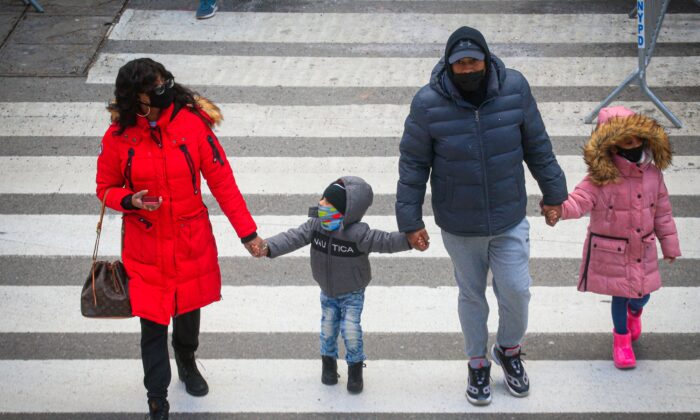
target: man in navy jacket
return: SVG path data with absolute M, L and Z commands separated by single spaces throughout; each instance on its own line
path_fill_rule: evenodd
M 432 203 L 436 224 L 441 228 L 443 240 L 455 268 L 455 275 L 459 290 L 459 313 L 469 365 L 469 375 L 466 397 L 472 404 L 481 405 L 490 403 L 490 363 L 487 359 L 487 320 L 489 308 L 485 296 L 488 269 L 493 272 L 493 287 L 499 304 L 499 325 L 496 344 L 491 349 L 492 360 L 503 367 L 506 384 L 511 394 L 521 397 L 529 393 L 529 381 L 520 359 L 520 345 L 527 327 L 530 278 L 528 269 L 529 249 L 529 225 L 526 216 L 527 198 L 523 160 L 542 190 L 544 210 L 557 207 L 568 197 L 565 177 L 553 153 L 551 143 L 528 83 L 521 73 L 505 67 L 502 61 L 490 53 L 483 35 L 473 28 L 461 27 L 450 36 L 443 57 L 434 68 L 429 84 L 420 89 L 413 99 L 400 145 L 399 178 L 397 189 L 396 212 L 399 230 L 407 233 L 413 248 L 427 248 L 429 238 L 422 220 L 422 210 L 427 180 L 431 183 Z

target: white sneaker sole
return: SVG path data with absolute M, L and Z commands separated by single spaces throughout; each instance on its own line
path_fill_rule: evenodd
M 215 6 L 213 11 L 210 14 L 201 16 L 196 16 L 197 19 L 207 19 L 213 17 L 216 13 L 218 9 L 218 6 Z
M 485 406 L 490 404 L 491 402 L 491 396 L 489 396 L 489 398 L 485 400 L 479 400 L 471 398 L 465 391 L 465 395 L 469 403 L 476 406 Z

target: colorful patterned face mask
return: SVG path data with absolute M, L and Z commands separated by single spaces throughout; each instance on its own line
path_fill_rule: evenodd
M 340 226 L 343 220 L 343 216 L 335 207 L 329 206 L 318 206 L 318 216 L 321 222 L 322 228 L 326 230 L 331 231 L 337 230 Z

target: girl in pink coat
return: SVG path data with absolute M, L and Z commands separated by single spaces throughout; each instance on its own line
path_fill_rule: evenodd
M 643 307 L 648 301 L 651 293 L 661 287 L 657 250 L 658 241 L 664 258 L 671 263 L 681 254 L 678 237 L 668 193 L 661 171 L 670 165 L 672 156 L 668 136 L 660 125 L 654 120 L 622 107 L 603 108 L 599 114 L 598 125 L 584 148 L 584 158 L 589 172 L 562 205 L 561 211 L 551 210 L 546 213 L 548 224 L 554 225 L 558 219 L 573 219 L 591 213 L 579 276 L 578 291 L 612 295 L 613 343 L 613 358 L 615 366 L 620 369 L 635 368 L 636 360 L 631 344 L 640 337 Z

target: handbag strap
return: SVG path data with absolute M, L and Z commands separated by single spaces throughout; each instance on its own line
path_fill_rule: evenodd
M 106 208 L 106 202 L 108 194 L 113 187 L 106 190 L 102 200 L 101 206 L 100 217 L 96 229 L 96 239 L 93 252 L 91 272 L 92 282 L 93 301 L 95 306 L 97 306 L 97 300 L 95 284 L 95 269 L 97 258 L 100 239 L 101 235 L 102 227 L 103 220 Z M 111 274 L 114 276 L 114 273 Z
M 93 256 L 92 260 L 94 265 L 97 259 L 99 244 L 101 235 L 103 220 L 106 208 L 106 202 L 108 194 L 113 187 L 107 189 L 103 197 L 101 205 L 100 217 L 96 229 L 96 239 L 93 252 Z

